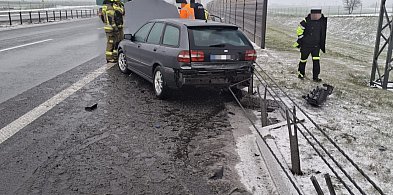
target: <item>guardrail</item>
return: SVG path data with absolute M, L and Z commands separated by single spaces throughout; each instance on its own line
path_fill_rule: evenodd
M 77 18 L 87 18 L 95 16 L 98 13 L 96 7 L 90 6 L 89 7 L 83 6 L 78 6 L 80 7 L 60 8 L 38 9 L 24 10 L 20 10 L 0 11 L 0 25 L 7 25 L 11 26 L 17 24 L 21 25 L 25 23 L 31 24 L 34 22 L 42 23 L 43 22 L 49 22 L 58 21 Z
M 301 195 L 304 194 L 297 185 L 291 174 L 288 170 L 288 165 L 280 160 L 264 137 L 253 119 L 245 109 L 237 95 L 231 90 L 243 82 L 249 82 L 252 80 L 257 89 L 260 100 L 261 121 L 262 127 L 267 126 L 267 110 L 266 97 L 269 96 L 276 104 L 281 115 L 286 122 L 288 128 L 290 140 L 291 160 L 292 167 L 290 169 L 294 175 L 302 175 L 300 163 L 298 140 L 298 132 L 300 136 L 299 139 L 304 139 L 313 149 L 333 174 L 338 181 L 335 186 L 333 185 L 329 174 L 324 175 L 330 194 L 335 195 L 336 193 L 334 187 L 341 184 L 350 195 L 358 194 L 367 195 L 365 188 L 372 188 L 375 190 L 373 194 L 385 194 L 382 190 L 360 167 L 357 163 L 353 161 L 347 153 L 329 136 L 325 130 L 318 125 L 305 110 L 298 105 L 275 81 L 268 73 L 264 71 L 261 65 L 256 64 L 253 77 L 244 81 L 235 84 L 229 87 L 229 89 L 236 101 L 242 109 L 245 115 L 261 138 L 274 158 L 277 162 L 285 175 L 293 186 L 297 194 Z M 316 178 L 312 176 L 311 180 L 316 190 L 318 195 L 324 194 L 323 193 Z M 304 116 L 304 119 L 299 119 L 297 112 Z M 261 94 L 261 89 L 263 89 L 264 94 Z M 323 142 L 321 140 L 328 140 Z

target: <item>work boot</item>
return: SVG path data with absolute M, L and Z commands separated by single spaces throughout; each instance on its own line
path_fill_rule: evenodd
M 302 73 L 298 72 L 298 77 L 299 79 L 304 80 L 304 75 Z
M 323 80 L 319 78 L 313 78 L 313 81 L 316 82 L 321 82 Z
M 107 59 L 107 63 L 115 63 L 116 61 L 117 60 L 111 59 Z

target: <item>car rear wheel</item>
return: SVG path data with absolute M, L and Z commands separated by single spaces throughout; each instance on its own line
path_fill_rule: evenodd
M 129 74 L 132 72 L 127 68 L 126 57 L 123 51 L 120 51 L 119 54 L 118 61 L 118 65 L 121 72 L 125 74 Z
M 164 78 L 160 67 L 159 66 L 155 68 L 154 74 L 153 85 L 156 96 L 160 99 L 163 99 L 167 97 L 168 89 L 168 88 L 165 84 Z

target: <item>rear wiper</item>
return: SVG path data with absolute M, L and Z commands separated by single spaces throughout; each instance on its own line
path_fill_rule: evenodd
M 224 47 L 227 45 L 225 44 L 216 44 L 212 45 L 209 45 L 209 47 Z

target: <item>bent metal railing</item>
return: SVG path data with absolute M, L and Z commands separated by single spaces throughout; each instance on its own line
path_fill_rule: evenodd
M 254 84 L 258 89 L 259 98 L 262 98 L 259 88 L 262 87 L 265 89 L 265 101 L 266 99 L 266 93 L 276 102 L 280 110 L 281 116 L 288 121 L 289 130 L 292 123 L 295 129 L 299 132 L 306 141 L 314 150 L 348 192 L 353 195 L 358 193 L 365 195 L 365 187 L 370 186 L 374 189 L 376 193 L 383 195 L 384 193 L 381 189 L 344 151 L 305 111 L 305 110 L 298 105 L 262 68 L 257 62 L 255 66 L 253 77 L 230 86 L 229 90 L 254 128 L 262 139 L 277 162 L 296 190 L 298 194 L 302 194 L 301 190 L 296 185 L 296 183 L 290 175 L 286 168 L 287 165 L 283 164 L 277 156 L 259 131 L 259 130 L 254 121 L 249 115 L 239 98 L 233 90 L 233 88 L 244 82 L 249 82 L 252 78 Z M 341 161 L 346 161 L 345 163 L 350 165 L 366 180 L 368 185 L 361 185 L 356 182 L 360 179 L 355 179 L 343 166 L 344 163 L 337 161 L 338 157 L 333 156 L 333 152 L 329 152 L 325 145 L 330 144 L 334 149 L 336 153 L 335 155 L 341 155 Z M 321 138 L 320 138 L 303 123 L 311 124 L 313 128 L 322 134 Z M 300 121 L 296 116 L 296 110 L 299 110 L 306 118 Z M 331 194 L 334 194 L 333 186 L 328 184 Z M 322 138 L 327 139 L 328 143 L 323 143 L 319 140 Z M 311 179 L 315 182 L 315 177 Z M 283 101 L 284 97 L 287 101 Z M 262 112 L 260 116 L 264 116 Z

